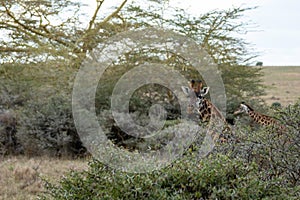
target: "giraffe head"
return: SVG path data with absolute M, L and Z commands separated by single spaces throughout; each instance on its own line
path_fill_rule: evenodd
M 234 113 L 234 115 L 241 114 L 243 113 L 250 114 L 248 113 L 254 110 L 248 105 L 244 102 L 241 102 L 239 107 Z
M 199 96 L 203 86 L 203 84 L 201 80 L 191 80 L 189 84 L 190 88 L 195 92 L 196 96 Z
M 198 91 L 200 92 L 195 92 L 195 88 L 192 88 L 190 84 L 190 87 L 183 86 L 181 87 L 183 91 L 189 98 L 190 99 L 188 107 L 188 113 L 191 114 L 194 112 L 196 112 L 197 113 L 205 96 L 207 95 L 209 91 L 209 87 L 205 87 L 202 89 Z M 199 89 L 197 88 L 196 88 L 197 90 Z

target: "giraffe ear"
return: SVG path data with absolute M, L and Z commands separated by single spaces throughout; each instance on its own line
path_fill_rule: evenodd
M 207 95 L 209 91 L 209 87 L 204 87 L 201 91 L 201 96 L 203 96 Z
M 181 86 L 181 88 L 184 93 L 184 94 L 189 95 L 191 90 L 190 88 L 185 86 Z

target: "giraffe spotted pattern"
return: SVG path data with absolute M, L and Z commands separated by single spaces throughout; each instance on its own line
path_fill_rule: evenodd
M 244 102 L 242 102 L 239 107 L 234 113 L 235 115 L 244 113 L 248 114 L 251 119 L 258 124 L 265 126 L 275 125 L 278 124 L 278 121 L 271 117 L 267 115 L 262 114 L 254 110 L 254 109 Z

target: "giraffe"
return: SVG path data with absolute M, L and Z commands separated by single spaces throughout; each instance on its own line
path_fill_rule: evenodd
M 193 84 L 190 84 L 190 87 L 182 86 L 182 89 L 185 94 L 189 97 L 189 102 L 187 112 L 189 115 L 196 114 L 200 116 L 201 119 L 201 117 L 199 112 L 200 106 L 201 108 L 201 103 L 204 98 L 203 97 L 208 93 L 209 89 L 209 87 L 205 87 L 199 91 L 197 85 L 195 88 Z
M 256 111 L 250 106 L 244 102 L 241 102 L 239 107 L 234 113 L 234 115 L 243 114 L 241 113 L 246 113 L 255 123 L 264 127 L 271 127 L 275 132 L 273 133 L 276 133 L 278 137 L 280 137 L 286 134 L 288 130 L 286 126 L 280 123 L 279 121 L 272 117 L 267 115 L 262 114 Z M 292 141 L 288 138 L 284 138 L 286 139 L 282 139 L 283 143 L 288 144 L 292 143 L 290 142 Z
M 225 118 L 216 106 L 209 100 L 205 98 L 209 91 L 209 87 L 205 87 L 201 88 L 202 86 L 202 82 L 196 82 L 192 80 L 190 83 L 190 87 L 182 86 L 182 89 L 185 94 L 190 98 L 190 101 L 188 107 L 188 114 L 190 115 L 194 114 L 199 118 L 201 122 L 210 122 L 214 123 L 214 125 L 220 124 L 225 125 L 219 137 L 218 135 L 218 137 L 222 143 L 223 142 L 228 139 L 223 138 L 226 135 L 225 133 L 231 132 L 231 129 L 227 122 Z
M 256 123 L 260 125 L 266 126 L 270 126 L 279 125 L 278 121 L 273 118 L 273 117 L 266 115 L 260 113 L 255 111 L 254 109 L 244 102 L 241 102 L 239 107 L 234 113 L 234 115 L 236 115 L 244 113 L 248 114 L 251 119 Z
M 202 89 L 202 82 L 200 81 L 195 82 L 197 81 L 192 80 L 190 83 L 190 87 L 182 86 L 182 89 L 185 94 L 190 98 L 190 101 L 188 107 L 188 114 L 191 114 L 196 113 L 199 117 L 202 122 L 208 122 L 212 119 L 219 119 L 224 122 L 226 123 L 226 119 L 225 118 L 216 106 L 209 100 L 204 97 L 208 94 L 210 88 L 208 87 L 203 87 Z

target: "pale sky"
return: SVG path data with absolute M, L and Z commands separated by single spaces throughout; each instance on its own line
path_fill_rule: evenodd
M 246 12 L 246 20 L 250 20 L 257 25 L 257 32 L 251 32 L 241 36 L 254 45 L 255 50 L 259 51 L 261 56 L 256 59 L 262 61 L 265 66 L 274 65 L 295 65 L 300 66 L 300 1 L 298 0 L 219 0 L 210 0 L 206 1 L 200 0 L 187 0 L 179 6 L 184 7 L 192 13 L 205 12 L 211 10 L 228 8 L 242 6 L 258 6 L 258 8 L 254 10 Z M 170 0 L 175 1 L 179 0 Z
M 245 35 L 240 35 L 245 39 L 252 44 L 254 49 L 260 53 L 260 56 L 256 59 L 263 62 L 265 66 L 274 65 L 295 65 L 300 66 L 300 1 L 298 0 L 221 0 L 184 0 L 186 1 L 178 0 L 170 0 L 170 4 L 183 8 L 188 12 L 196 16 L 211 10 L 231 8 L 241 6 L 258 6 L 258 8 L 252 11 L 247 11 L 245 18 L 246 21 L 250 20 L 257 25 L 256 32 L 250 32 Z M 106 0 L 109 4 L 113 2 L 113 5 L 119 5 L 122 0 Z M 87 0 L 84 2 L 94 3 L 96 0 Z

